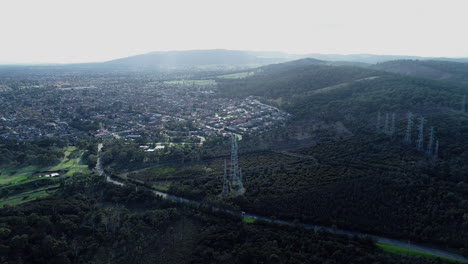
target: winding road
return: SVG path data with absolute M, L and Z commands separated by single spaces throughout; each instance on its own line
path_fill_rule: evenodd
M 463 262 L 468 262 L 468 258 L 449 250 L 410 243 L 409 241 L 404 241 L 357 232 L 317 225 L 307 224 L 300 224 L 298 225 L 306 229 L 317 230 L 324 230 L 332 233 L 353 236 L 367 236 L 378 242 L 400 247 L 410 250 L 415 250 L 444 258 L 448 258 Z M 214 206 L 208 205 L 212 210 L 225 213 L 233 216 L 242 217 L 247 217 L 280 225 L 297 226 L 298 224 L 288 220 L 273 219 L 269 217 L 248 213 L 236 211 Z M 204 204 L 205 203 L 176 196 L 166 193 L 153 190 L 154 194 L 166 199 L 179 203 L 187 204 L 197 206 Z M 103 146 L 101 142 L 98 146 L 98 155 L 96 169 L 100 176 L 105 176 L 107 181 L 120 186 L 124 186 L 125 183 L 111 178 L 111 177 L 105 174 L 100 154 Z

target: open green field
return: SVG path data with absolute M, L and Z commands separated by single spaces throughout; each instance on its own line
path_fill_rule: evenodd
M 245 78 L 254 74 L 255 73 L 250 71 L 248 72 L 241 72 L 237 73 L 229 74 L 224 75 L 216 76 L 217 78 L 226 79 L 238 79 Z
M 56 171 L 60 171 L 64 172 L 59 176 L 70 176 L 77 172 L 85 173 L 89 171 L 88 166 L 82 163 L 81 156 L 82 158 L 82 154 L 75 146 L 70 146 L 64 149 L 64 157 L 60 163 L 56 165 L 43 167 L 39 166 L 13 167 L 0 167 L 0 186 L 5 185 L 14 185 L 21 184 L 39 179 L 44 179 L 38 177 L 41 175 L 48 174 L 45 172 Z
M 256 220 L 255 218 L 249 217 L 244 216 L 243 218 L 242 216 L 242 222 L 245 223 L 249 224 L 253 224 Z
M 153 188 L 159 191 L 164 191 L 162 192 L 168 191 L 170 187 L 170 183 L 166 182 L 163 183 L 155 184 L 154 183 Z
M 408 249 L 383 243 L 377 243 L 376 245 L 385 252 L 393 254 L 401 255 L 406 256 L 408 255 L 413 256 L 417 256 L 431 258 L 441 258 L 441 257 L 431 254 L 415 250 Z M 442 258 L 459 263 L 464 263 L 450 258 Z
M 57 185 L 49 186 L 31 191 L 26 192 L 22 193 L 12 196 L 1 199 L 0 200 L 0 207 L 2 207 L 7 204 L 11 206 L 19 205 L 20 204 L 34 200 L 37 198 L 41 198 L 46 197 L 56 191 L 50 189 L 58 186 L 58 183 Z
M 206 86 L 215 85 L 217 84 L 215 80 L 209 79 L 205 80 L 175 80 L 167 81 L 163 82 L 166 84 L 170 84 L 177 85 L 177 84 L 184 85 L 195 85 Z

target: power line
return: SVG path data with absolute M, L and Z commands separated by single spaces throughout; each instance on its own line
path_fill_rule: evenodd
M 427 146 L 426 155 L 431 156 L 433 154 L 433 150 L 432 147 L 433 149 L 434 132 L 434 127 L 431 126 L 430 128 L 429 137 L 429 141 Z
M 390 114 L 386 113 L 384 127 L 384 133 L 388 134 L 389 128 L 389 115 Z
M 379 110 L 377 117 L 376 128 L 376 132 L 378 133 L 380 132 L 381 114 Z
M 419 133 L 417 143 L 417 150 L 419 151 L 423 151 L 424 143 L 424 125 L 425 119 L 426 118 L 422 117 L 420 118 L 419 119 Z
M 413 114 L 410 112 L 408 112 L 407 117 L 407 125 L 406 132 L 405 136 L 404 141 L 408 143 L 411 143 L 412 139 L 411 138 L 411 134 L 413 119 L 412 121 Z

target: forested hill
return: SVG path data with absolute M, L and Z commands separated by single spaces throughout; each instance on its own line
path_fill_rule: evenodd
M 279 64 L 268 65 L 257 69 L 255 74 L 250 77 L 242 79 L 221 80 L 220 89 L 223 95 L 233 97 L 240 97 L 252 95 L 263 96 L 272 99 L 299 97 L 303 96 L 309 92 L 326 87 L 358 80 L 369 77 L 375 76 L 379 76 L 385 73 L 358 67 L 350 66 L 332 66 L 324 61 L 312 59 L 302 59 L 296 61 Z
M 424 61 L 418 60 L 397 60 L 393 61 L 389 61 L 377 64 L 371 67 L 374 69 L 407 75 L 435 80 L 439 80 L 456 81 L 468 83 L 468 63 L 431 60 Z
M 311 144 L 318 144 L 301 150 L 291 150 L 317 159 L 317 171 L 307 168 L 310 159 L 303 159 L 301 163 L 292 163 L 282 176 L 275 170 L 281 171 L 288 166 L 276 165 L 285 160 L 284 156 L 276 159 L 261 157 L 261 163 L 271 171 L 256 173 L 244 166 L 246 175 L 255 175 L 246 180 L 248 202 L 244 205 L 253 207 L 251 211 L 261 211 L 266 214 L 284 212 L 283 216 L 294 214 L 330 225 L 334 224 L 360 230 L 444 245 L 450 244 L 460 248 L 468 248 L 466 233 L 467 222 L 468 142 L 468 115 L 463 106 L 464 95 L 468 93 L 467 85 L 454 81 L 440 81 L 386 72 L 368 68 L 333 66 L 322 63 L 306 64 L 302 61 L 264 67 L 248 78 L 220 82 L 220 93 L 232 96 L 258 95 L 263 97 L 266 103 L 278 106 L 292 114 L 294 119 L 286 128 L 286 133 L 295 135 L 312 134 Z M 411 142 L 405 142 L 408 112 L 412 112 Z M 434 138 L 439 142 L 438 154 L 434 159 L 434 142 L 430 143 L 431 126 Z M 423 146 L 418 152 L 416 147 L 420 134 Z M 312 185 L 325 179 L 324 188 Z M 343 137 L 337 134 L 339 130 L 351 132 Z M 394 116 L 395 123 L 394 131 L 389 130 Z M 302 126 L 299 133 L 292 130 L 298 125 Z M 424 128 L 418 132 L 423 117 Z M 257 178 L 268 179 L 265 184 Z M 267 166 L 265 160 L 274 160 Z M 301 176 L 304 182 L 299 183 Z M 251 158 L 246 158 L 244 164 Z
M 280 64 L 271 65 L 259 68 L 254 75 L 243 79 L 220 80 L 220 90 L 223 95 L 238 97 L 253 95 L 267 98 L 269 102 L 287 110 L 298 118 L 306 117 L 321 117 L 333 120 L 343 119 L 345 115 L 352 119 L 360 116 L 367 117 L 367 114 L 375 114 L 379 111 L 405 112 L 412 111 L 423 114 L 454 110 L 461 110 L 464 93 L 468 93 L 468 88 L 461 83 L 451 82 L 442 82 L 384 72 L 371 69 L 352 66 L 332 66 L 323 61 L 306 59 Z
M 468 92 L 468 88 L 461 83 L 436 81 L 390 73 L 357 67 L 324 65 L 323 63 L 310 63 L 306 66 L 304 60 L 263 67 L 250 77 L 243 79 L 220 81 L 220 93 L 231 96 L 243 96 L 254 95 L 264 97 L 267 103 L 277 106 L 293 114 L 295 120 L 307 120 L 312 123 L 343 124 L 345 128 L 355 134 L 363 134 L 375 133 L 378 115 L 380 111 L 382 119 L 380 125 L 382 126 L 388 114 L 390 123 L 394 113 L 398 137 L 404 137 L 407 113 L 412 111 L 414 126 L 413 133 L 416 133 L 417 123 L 420 117 L 424 117 L 426 121 L 426 130 L 433 125 L 435 133 L 444 145 L 443 151 L 450 149 L 451 153 L 445 153 L 445 157 L 458 159 L 459 155 L 468 155 L 468 115 L 465 108 L 462 112 L 464 96 Z
M 340 54 L 320 54 L 314 53 L 310 54 L 302 55 L 303 56 L 316 58 L 321 60 L 332 61 L 361 62 L 361 63 L 370 64 L 380 63 L 388 61 L 403 60 L 434 60 L 441 61 L 464 62 L 468 62 L 468 58 L 455 58 L 433 57 L 406 56 L 402 55 L 386 55 L 364 54 L 350 54 L 346 55 Z

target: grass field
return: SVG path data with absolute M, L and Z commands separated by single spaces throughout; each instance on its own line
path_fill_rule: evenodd
M 56 165 L 43 167 L 39 166 L 11 167 L 0 167 L 0 186 L 5 185 L 12 185 L 21 184 L 39 179 L 38 173 L 52 171 L 64 171 L 66 174 L 60 174 L 66 176 L 70 176 L 77 172 L 85 173 L 89 171 L 87 165 L 83 164 L 81 160 L 82 153 L 74 146 L 70 146 L 64 149 L 64 157 L 60 163 Z
M 422 257 L 433 258 L 441 258 L 441 257 L 431 254 L 415 250 L 408 249 L 383 243 L 377 243 L 377 246 L 385 252 L 393 254 L 402 255 L 418 256 Z M 464 263 L 450 258 L 442 258 L 444 259 L 452 261 L 459 263 Z
M 163 82 L 166 84 L 170 84 L 177 85 L 175 84 L 186 85 L 191 85 L 208 86 L 215 85 L 217 84 L 215 80 L 209 79 L 205 80 L 175 80 L 167 81 Z
M 168 191 L 170 187 L 170 183 L 161 183 L 153 185 L 153 188 L 159 191 Z
M 244 223 L 251 224 L 255 222 L 256 221 L 255 218 L 249 217 L 244 216 L 242 219 L 243 224 Z
M 2 207 L 6 204 L 13 206 L 17 205 L 34 200 L 37 198 L 41 198 L 46 197 L 56 191 L 50 189 L 58 186 L 58 184 L 56 185 L 48 186 L 46 187 L 22 193 L 2 199 L 0 201 L 0 207 Z

